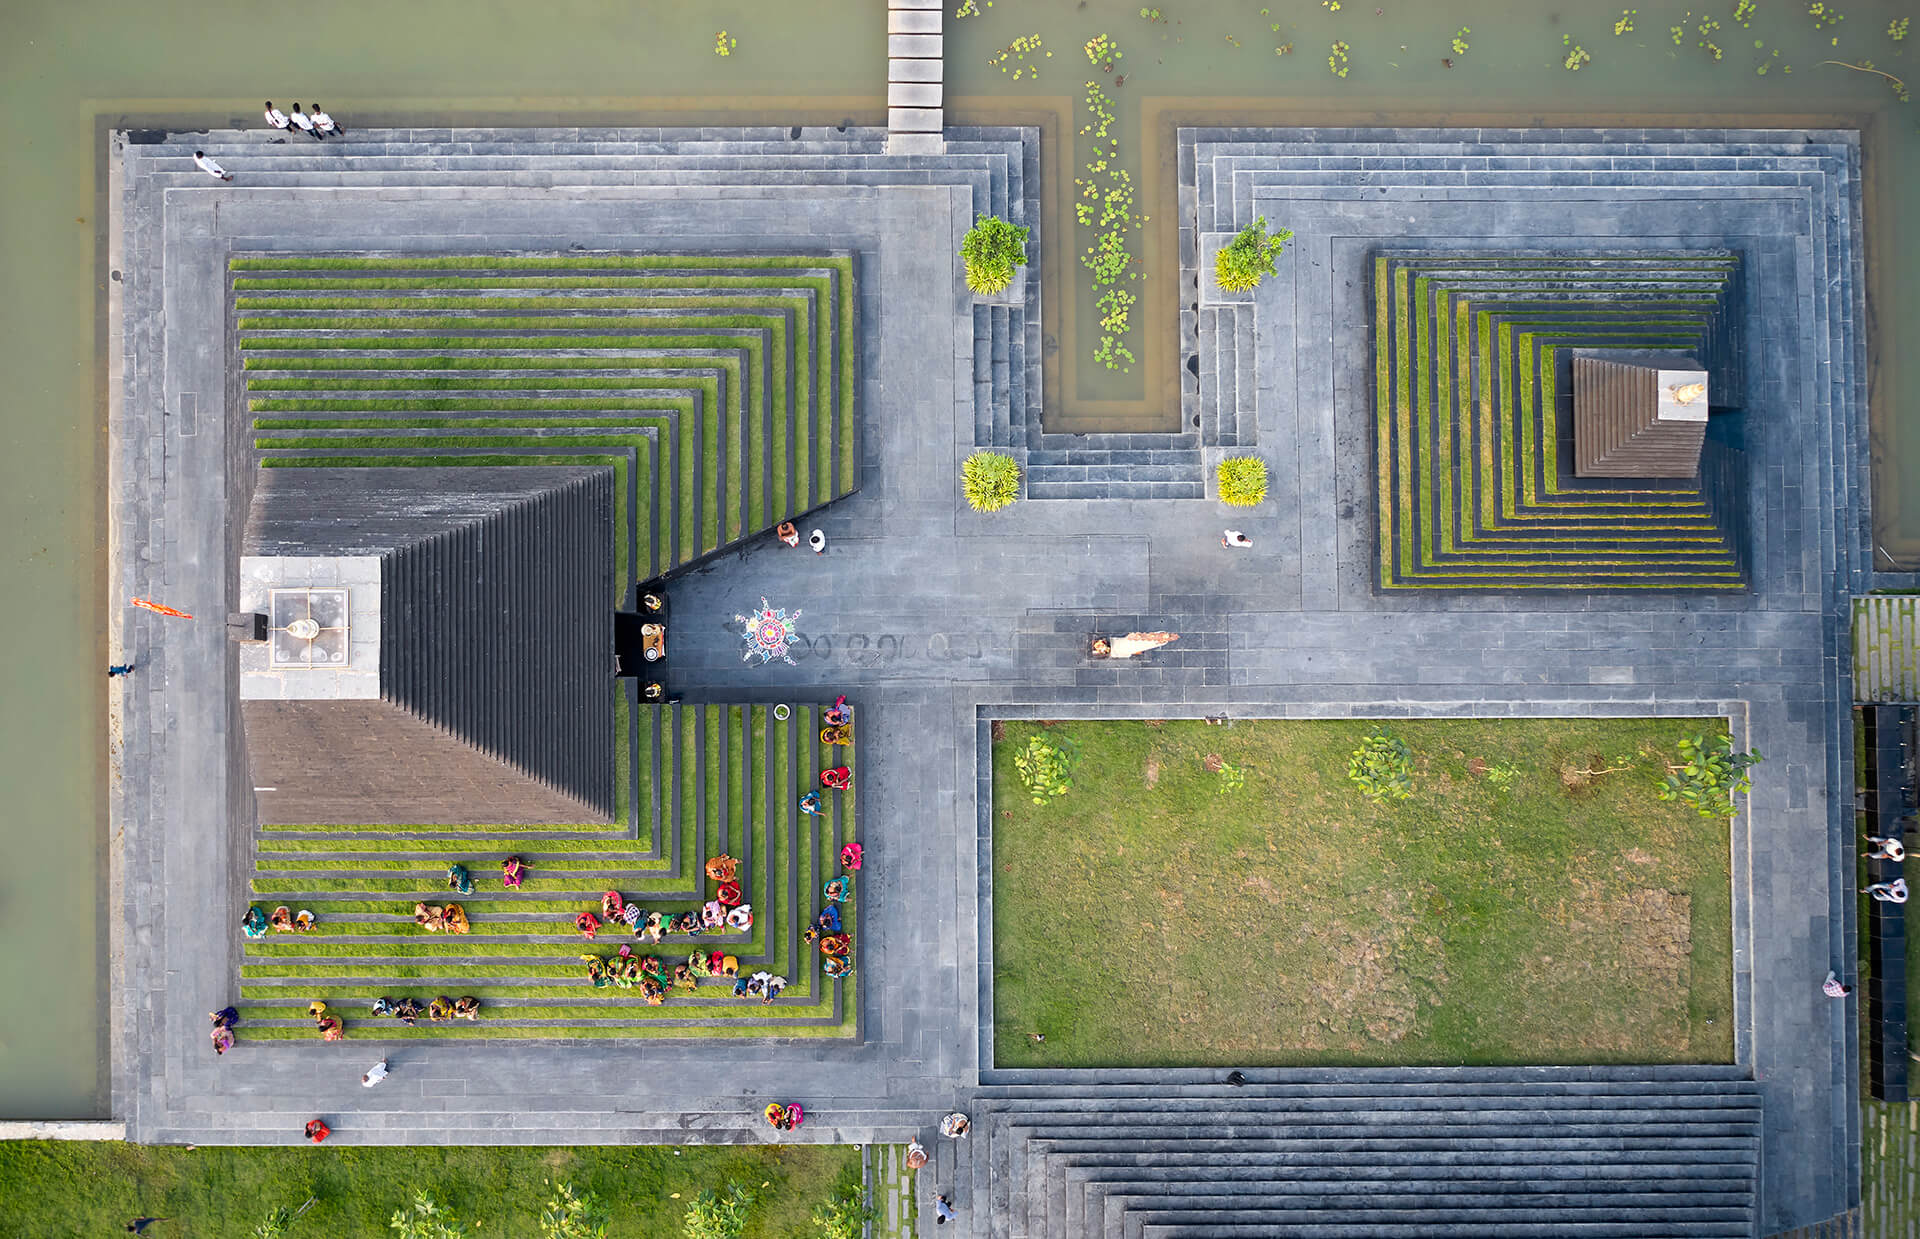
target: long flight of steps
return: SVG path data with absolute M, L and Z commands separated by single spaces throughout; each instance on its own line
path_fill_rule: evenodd
M 1201 1239 L 1399 1239 L 1498 1239 L 1516 1236 L 1749 1239 L 1754 1234 L 1761 1106 L 1757 1084 L 1732 1067 L 1440 1068 L 1246 1069 L 1244 1086 L 1227 1085 L 1224 1070 L 995 1071 L 970 1107 L 974 1130 L 961 1147 L 942 1141 L 933 1179 L 956 1183 L 970 1233 L 995 1239 Z

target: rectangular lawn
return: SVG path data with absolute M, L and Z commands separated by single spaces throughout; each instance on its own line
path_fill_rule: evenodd
M 1531 1064 L 1724 1062 L 1732 1060 L 1730 827 L 1656 798 L 1656 787 L 1682 736 L 1725 731 L 1720 720 L 1682 719 L 1395 720 L 1384 726 L 1414 751 L 1413 798 L 1385 805 L 1368 800 L 1346 779 L 1348 756 L 1378 724 L 1361 721 L 1008 722 L 994 726 L 993 936 L 995 1059 L 999 1067 L 1344 1064 Z M 1037 807 L 1023 788 L 1013 758 L 1036 734 L 1070 751 L 1072 790 Z M 1238 791 L 1205 764 L 1211 754 L 1245 773 Z

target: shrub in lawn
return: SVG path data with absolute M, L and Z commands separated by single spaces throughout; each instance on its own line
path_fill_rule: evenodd
M 1270 234 L 1266 230 L 1266 222 L 1262 216 L 1252 225 L 1238 233 L 1216 256 L 1216 281 L 1221 290 L 1228 292 L 1252 291 L 1266 276 L 1277 273 L 1276 259 L 1283 251 L 1285 242 L 1294 236 L 1289 229 L 1282 229 Z
M 1268 472 L 1264 461 L 1255 457 L 1242 456 L 1222 459 L 1217 466 L 1216 475 L 1220 500 L 1232 506 L 1247 507 L 1255 506 L 1265 499 L 1268 488 Z
M 963 489 L 969 506 L 977 512 L 995 512 L 1018 500 L 1021 477 L 1020 467 L 1012 457 L 1002 453 L 982 450 L 971 454 L 963 463 Z
M 1732 818 L 1737 812 L 1734 795 L 1750 791 L 1750 777 L 1744 772 L 1763 759 L 1757 751 L 1734 752 L 1731 736 L 1723 735 L 1710 740 L 1701 734 L 1681 739 L 1678 748 L 1678 762 L 1667 762 L 1667 773 L 1658 790 L 1661 801 L 1679 801 L 1692 806 L 1701 816 L 1709 818 Z
M 685 1239 L 738 1239 L 743 1232 L 748 1218 L 748 1210 L 756 1197 L 740 1183 L 730 1183 L 723 1191 L 705 1190 L 696 1198 L 685 1217 Z
M 1011 284 L 1016 268 L 1026 265 L 1025 245 L 1030 231 L 994 216 L 982 216 L 964 238 L 961 250 L 968 287 L 977 294 L 990 295 L 1002 292 Z
M 1069 756 L 1065 751 L 1038 735 L 1030 738 L 1025 750 L 1015 755 L 1015 763 L 1023 784 L 1032 797 L 1033 805 L 1045 805 L 1049 798 L 1064 796 L 1071 787 Z
M 815 1210 L 811 1220 L 821 1239 L 859 1239 L 863 1234 L 867 1223 L 875 1219 L 876 1213 L 858 1187 L 852 1187 L 837 1194 Z
M 552 1194 L 542 1208 L 540 1223 L 542 1239 L 605 1239 L 608 1217 L 598 1198 L 591 1192 L 576 1196 L 571 1182 L 562 1182 L 554 1187 Z
M 1384 802 L 1410 799 L 1412 795 L 1412 752 L 1404 742 L 1384 731 L 1375 731 L 1349 756 L 1348 779 L 1371 799 Z
M 411 1208 L 394 1212 L 390 1225 L 400 1239 L 465 1239 L 468 1230 L 453 1215 L 441 1209 L 427 1193 L 416 1190 Z

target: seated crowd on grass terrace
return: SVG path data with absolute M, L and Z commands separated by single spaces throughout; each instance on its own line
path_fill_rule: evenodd
M 636 611 L 641 581 L 669 625 L 673 572 L 850 493 L 858 484 L 850 256 L 613 255 L 233 258 L 232 303 L 260 467 L 242 566 L 242 605 L 269 609 L 272 641 L 242 647 L 242 701 L 259 810 L 250 893 L 254 908 L 312 912 L 310 930 L 249 934 L 241 964 L 241 1038 L 314 1038 L 309 1004 L 321 1001 L 350 1037 L 857 1037 L 857 977 L 802 936 L 832 902 L 855 937 L 855 899 L 827 891 L 855 834 L 854 790 L 822 787 L 822 770 L 857 767 L 851 737 L 825 732 L 823 703 L 678 700 L 670 657 L 615 670 L 615 611 Z M 325 634 L 339 631 L 338 668 L 280 662 L 288 594 Z M 742 995 L 708 956 L 787 980 L 776 999 Z M 426 1017 L 440 997 L 478 998 L 472 1020 Z M 614 895 L 659 919 L 657 935 L 616 919 Z M 419 1004 L 417 1024 L 368 1015 L 380 999 Z M 664 995 L 619 957 L 657 958 Z M 729 923 L 688 926 L 716 906 L 746 906 Z
M 1710 424 L 1696 476 L 1654 478 L 1576 477 L 1573 359 L 1587 354 L 1631 360 L 1683 355 L 1709 373 L 1715 409 L 1738 408 L 1742 359 L 1733 303 L 1739 294 L 1740 256 L 1725 251 L 1592 255 L 1383 252 L 1373 256 L 1379 583 L 1383 589 L 1744 589 L 1741 537 L 1742 454 L 1722 419 Z

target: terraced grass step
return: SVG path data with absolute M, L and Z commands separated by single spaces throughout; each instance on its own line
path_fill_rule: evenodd
M 473 839 L 360 839 L 351 831 L 306 832 L 295 838 L 263 833 L 252 889 L 259 902 L 313 907 L 320 919 L 314 932 L 246 941 L 241 969 L 243 1037 L 298 1039 L 316 1035 L 303 1016 L 307 1002 L 321 998 L 347 1021 L 349 1037 L 494 1036 L 858 1036 L 857 974 L 839 981 L 823 976 L 817 955 L 798 936 L 818 905 L 819 884 L 852 831 L 853 793 L 828 793 L 823 817 L 798 812 L 798 792 L 824 764 L 855 762 L 849 749 L 820 750 L 817 707 L 796 706 L 787 722 L 775 722 L 767 705 L 639 707 L 646 743 L 637 760 L 635 800 L 656 810 L 680 835 L 670 854 L 647 858 L 647 871 L 632 867 L 646 841 L 562 838 L 536 841 L 554 850 L 546 856 L 511 835 L 483 851 Z M 738 956 L 744 969 L 787 975 L 790 985 L 772 1006 L 732 998 L 730 983 L 706 980 L 693 995 L 672 994 L 661 1007 L 647 1007 L 632 990 L 591 988 L 580 955 L 612 956 L 622 943 L 669 960 L 717 948 Z M 598 909 L 600 891 L 611 887 L 661 913 L 696 910 L 713 888 L 702 872 L 707 857 L 725 850 L 742 860 L 739 878 L 756 914 L 752 931 L 690 936 L 668 934 L 658 946 L 617 928 L 588 943 L 571 925 L 577 912 Z M 430 997 L 447 992 L 474 993 L 484 1002 L 478 1024 L 405 1027 L 356 1014 L 375 997 Z M 425 935 L 411 921 L 415 901 L 462 901 L 473 929 L 468 935 Z M 532 859 L 529 875 L 519 892 L 498 887 L 498 861 L 511 851 Z M 445 889 L 445 864 L 454 859 L 467 865 L 479 890 L 464 898 Z M 857 931 L 857 891 L 842 916 L 850 932 Z M 392 855 L 427 844 L 421 856 Z

